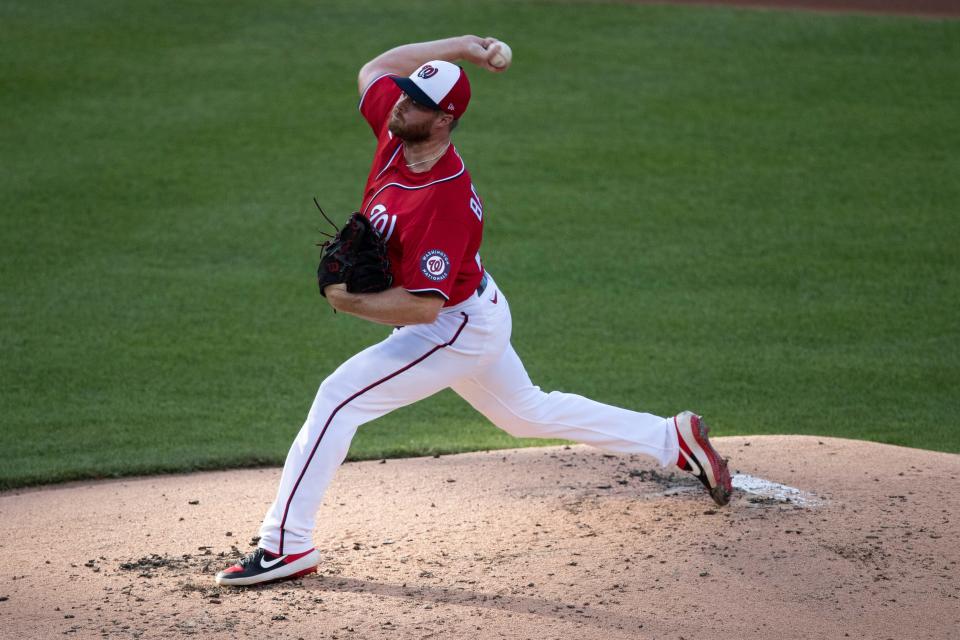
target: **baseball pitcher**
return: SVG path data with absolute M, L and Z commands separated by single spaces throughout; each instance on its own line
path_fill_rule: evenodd
M 453 62 L 466 61 L 490 72 L 504 72 L 510 65 L 509 48 L 493 38 L 466 36 L 396 47 L 367 62 L 358 73 L 359 112 L 376 138 L 376 148 L 359 210 L 326 249 L 317 275 L 322 294 L 335 310 L 394 328 L 387 338 L 348 359 L 323 381 L 308 415 L 287 456 L 277 494 L 262 523 L 258 549 L 235 565 L 216 574 L 218 584 L 247 585 L 298 577 L 316 571 L 320 558 L 312 539 L 317 509 L 359 426 L 449 387 L 498 427 L 517 437 L 565 438 L 615 452 L 647 454 L 665 467 L 673 465 L 698 477 L 718 505 L 730 500 L 731 481 L 726 462 L 711 446 L 703 420 L 691 411 L 666 418 L 602 404 L 575 394 L 543 391 L 532 383 L 511 342 L 511 316 L 509 302 L 480 257 L 485 213 L 483 201 L 451 136 L 468 107 L 472 91 L 465 70 Z

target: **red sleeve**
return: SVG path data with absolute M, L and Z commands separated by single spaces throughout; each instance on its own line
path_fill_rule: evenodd
M 389 117 L 392 108 L 402 93 L 400 89 L 390 78 L 390 74 L 384 74 L 373 80 L 364 91 L 359 101 L 359 110 L 373 130 L 374 134 L 379 136 Z
M 410 228 L 405 234 L 415 234 L 413 243 L 404 249 L 401 268 L 403 287 L 412 292 L 424 292 L 431 291 L 439 293 L 448 301 L 473 231 L 470 218 L 464 215 L 463 211 L 453 207 L 433 211 L 426 226 Z

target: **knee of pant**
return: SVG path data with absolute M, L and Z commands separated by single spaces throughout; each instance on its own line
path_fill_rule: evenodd
M 343 409 L 348 403 L 352 409 L 369 404 L 372 400 L 374 394 L 362 394 L 363 387 L 359 385 L 358 381 L 338 372 L 334 372 L 321 383 L 310 413 L 323 413 L 335 410 L 338 408 Z
M 531 387 L 523 390 L 519 393 L 514 394 L 508 405 L 509 408 L 515 416 L 523 420 L 535 423 L 541 421 L 546 408 L 548 407 L 555 392 L 548 394 L 541 391 L 539 387 Z
M 333 450 L 347 449 L 359 426 L 357 422 L 347 419 L 333 417 L 328 414 L 318 417 L 311 415 L 301 428 L 290 449 L 303 454 L 315 448 L 320 440 L 326 446 L 333 447 Z
M 525 402 L 521 403 L 490 406 L 484 413 L 499 427 L 505 431 L 517 437 L 541 437 L 549 430 L 550 420 L 545 411 L 546 404 L 549 400 L 547 394 L 539 393 L 537 398 L 531 397 Z
M 338 393 L 343 394 L 350 385 L 350 379 L 338 370 L 332 373 L 324 379 L 319 388 L 318 395 L 327 396 Z
M 349 391 L 333 387 L 325 387 L 321 386 L 303 426 L 304 431 L 314 432 L 317 428 L 339 429 L 345 423 L 361 424 L 369 419 L 364 417 L 374 409 L 363 396 L 355 397 Z

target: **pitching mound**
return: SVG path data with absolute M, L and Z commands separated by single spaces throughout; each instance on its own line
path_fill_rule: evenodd
M 586 447 L 553 447 L 344 465 L 320 514 L 316 542 L 324 559 L 317 577 L 241 590 L 216 587 L 213 574 L 250 549 L 259 522 L 273 496 L 280 470 L 247 470 L 79 484 L 0 495 L 0 532 L 6 568 L 0 583 L 0 635 L 4 638 L 100 637 L 311 638 L 578 638 L 955 638 L 960 624 L 960 521 L 960 456 L 836 439 L 805 437 L 718 438 L 717 447 L 731 458 L 739 490 L 728 508 L 716 508 L 694 481 L 658 471 L 645 457 L 614 456 Z

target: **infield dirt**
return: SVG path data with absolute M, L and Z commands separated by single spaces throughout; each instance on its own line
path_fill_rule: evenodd
M 241 589 L 219 588 L 213 574 L 253 548 L 253 536 L 275 490 L 280 469 L 232 471 L 67 485 L 0 494 L 0 529 L 6 569 L 0 581 L 0 635 L 4 638 L 187 638 L 639 638 L 952 638 L 960 624 L 960 550 L 960 456 L 830 438 L 768 436 L 721 438 L 715 442 L 737 472 L 796 487 L 814 497 L 808 505 L 738 491 L 729 506 L 719 509 L 689 477 L 662 472 L 642 456 L 614 456 L 584 446 L 540 448 L 343 465 L 320 512 L 315 540 L 323 558 L 319 574 L 294 582 Z

